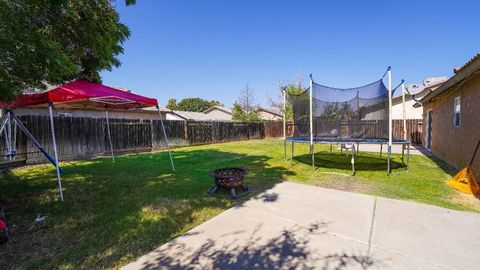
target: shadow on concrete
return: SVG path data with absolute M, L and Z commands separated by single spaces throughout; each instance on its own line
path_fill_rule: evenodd
M 312 250 L 309 244 L 312 236 L 327 234 L 328 224 L 324 222 L 311 223 L 307 228 L 296 225 L 288 229 L 284 229 L 278 236 L 264 240 L 258 231 L 260 224 L 242 245 L 237 244 L 247 237 L 240 235 L 228 244 L 219 244 L 213 239 L 207 239 L 199 248 L 192 250 L 181 241 L 186 239 L 175 240 L 155 251 L 157 258 L 148 260 L 141 265 L 135 265 L 141 269 L 185 269 L 189 270 L 198 269 L 333 269 L 356 268 L 367 269 L 374 265 L 381 265 L 381 261 L 365 255 L 342 252 L 329 254 L 323 254 L 316 250 Z M 180 238 L 190 237 L 185 235 Z

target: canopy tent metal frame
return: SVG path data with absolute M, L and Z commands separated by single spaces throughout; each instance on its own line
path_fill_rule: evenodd
M 392 76 L 391 67 L 388 67 L 385 73 L 383 74 L 382 79 L 387 75 L 388 103 L 388 140 L 357 139 L 347 138 L 343 140 L 315 138 L 314 134 L 313 119 L 313 86 L 314 82 L 312 74 L 310 74 L 309 89 L 309 138 L 295 138 L 287 136 L 286 109 L 287 96 L 288 94 L 284 89 L 283 94 L 283 129 L 284 151 L 284 160 L 287 161 L 287 142 L 291 142 L 291 153 L 290 160 L 293 160 L 294 154 L 294 143 L 297 142 L 310 144 L 310 151 L 312 168 L 315 168 L 315 150 L 314 146 L 316 143 L 323 144 L 352 144 L 352 150 L 351 160 L 352 168 L 352 175 L 355 175 L 355 159 L 359 151 L 359 144 L 379 144 L 382 150 L 383 144 L 387 144 L 387 174 L 390 175 L 391 171 L 391 165 L 392 145 L 397 144 L 402 145 L 402 163 L 405 163 L 405 148 L 407 151 L 407 159 L 406 164 L 408 173 L 410 169 L 409 163 L 410 157 L 410 143 L 407 139 L 406 120 L 405 89 L 404 80 L 394 89 L 392 89 Z M 402 90 L 402 104 L 403 136 L 402 140 L 393 140 L 392 97 L 393 91 L 400 87 Z
M 128 92 L 82 80 L 78 80 L 63 85 L 47 92 L 38 94 L 25 94 L 18 97 L 15 103 L 11 104 L 2 104 L 6 113 L 0 122 L 1 126 L 0 135 L 9 122 L 13 119 L 18 127 L 31 139 L 34 144 L 56 168 L 57 179 L 60 192 L 60 200 L 64 202 L 63 190 L 61 180 L 61 174 L 63 171 L 59 165 L 59 159 L 55 131 L 53 109 L 54 111 L 54 104 L 67 104 L 74 107 L 76 103 L 82 104 L 78 107 L 85 108 L 90 107 L 98 109 L 104 108 L 106 121 L 107 133 L 112 161 L 115 162 L 115 157 L 111 133 L 109 109 L 118 109 L 123 110 L 156 107 L 158 113 L 162 131 L 163 138 L 170 160 L 172 171 L 175 172 L 175 168 L 170 146 L 158 103 L 156 99 L 151 99 Z M 54 153 L 54 158 L 51 157 L 15 115 L 11 108 L 20 107 L 27 107 L 43 105 L 48 104 L 51 134 Z M 5 134 L 7 142 L 7 150 L 9 154 L 15 156 L 16 149 L 12 144 L 11 128 L 7 128 Z

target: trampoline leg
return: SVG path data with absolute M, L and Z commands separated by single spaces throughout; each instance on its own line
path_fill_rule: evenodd
M 314 144 L 312 144 L 311 147 L 312 163 L 312 167 L 314 168 L 315 166 L 315 162 L 314 153 L 315 155 L 314 148 Z
M 330 144 L 330 153 L 332 153 L 332 144 Z
M 407 144 L 407 148 L 408 146 L 407 151 L 407 172 L 411 171 L 410 170 L 409 164 L 410 154 L 410 144 Z
M 388 148 L 387 159 L 387 175 L 390 175 L 391 167 L 390 161 L 391 157 L 391 147 L 389 144 Z
M 380 144 L 380 157 L 382 157 L 383 148 L 383 144 Z
M 356 157 L 355 152 L 355 145 L 353 142 L 352 147 L 352 155 L 351 159 L 352 169 L 352 176 L 356 175 L 355 174 L 355 155 Z
M 294 161 L 293 160 L 294 154 L 294 143 L 292 140 L 291 145 L 291 153 L 290 162 Z
M 284 160 L 285 162 L 287 157 L 287 153 L 285 152 L 287 152 L 286 148 L 287 150 L 287 142 L 288 141 L 284 140 Z

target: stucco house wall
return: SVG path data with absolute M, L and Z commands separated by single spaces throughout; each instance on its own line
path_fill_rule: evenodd
M 224 120 L 232 120 L 232 114 L 219 109 L 215 109 L 215 108 L 205 112 L 206 115 L 213 119 Z
M 422 119 L 423 117 L 423 108 L 421 107 L 416 108 L 412 106 L 416 103 L 415 101 L 410 99 L 405 102 L 406 114 L 406 119 Z M 393 101 L 392 108 L 392 119 L 403 119 L 403 109 L 402 100 L 401 98 Z
M 447 91 L 443 93 L 430 102 L 424 105 L 423 118 L 424 125 L 423 131 L 425 144 L 427 137 L 427 112 L 432 110 L 431 152 L 438 157 L 442 159 L 458 169 L 464 167 L 469 161 L 473 153 L 475 147 L 480 137 L 480 118 L 479 114 L 480 102 L 480 76 L 478 76 L 468 79 L 463 83 L 454 91 Z M 454 98 L 460 97 L 461 110 L 460 111 L 460 127 L 454 127 Z M 480 154 L 478 152 L 473 166 L 477 179 L 480 179 Z
M 264 110 L 259 110 L 258 112 L 261 120 L 270 121 L 275 121 L 282 120 L 282 116 L 277 115 Z

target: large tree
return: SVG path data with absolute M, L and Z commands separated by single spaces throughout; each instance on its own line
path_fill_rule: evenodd
M 232 111 L 232 119 L 236 121 L 251 122 L 260 121 L 260 116 L 258 112 L 259 105 L 258 105 L 253 89 L 247 84 L 242 90 L 238 98 L 234 104 Z
M 201 98 L 185 98 L 181 100 L 181 101 L 177 103 L 176 99 L 171 98 L 168 102 L 167 107 L 168 108 L 172 110 L 186 111 L 199 112 L 203 112 L 207 110 L 209 108 L 213 106 L 223 106 L 221 105 L 223 104 L 218 101 L 213 100 L 209 101 Z
M 271 108 L 275 108 L 276 110 L 285 114 L 287 120 L 290 121 L 293 119 L 293 112 L 292 107 L 290 101 L 288 97 L 290 96 L 294 96 L 298 95 L 302 93 L 306 90 L 303 84 L 303 78 L 299 76 L 296 82 L 280 83 L 278 90 L 279 90 L 277 96 L 273 98 L 272 97 L 268 97 L 269 104 Z M 287 93 L 287 97 L 285 107 L 285 111 L 284 113 L 283 98 L 283 92 Z
M 32 91 L 38 89 L 44 89 L 49 85 L 61 84 L 72 79 L 82 78 L 98 82 L 102 81 L 98 73 L 102 70 L 109 70 L 120 65 L 117 56 L 123 52 L 122 43 L 129 37 L 130 33 L 126 25 L 122 24 L 111 0 L 0 0 L 0 101 L 9 101 L 23 91 Z M 136 0 L 125 0 L 127 5 L 133 4 Z

